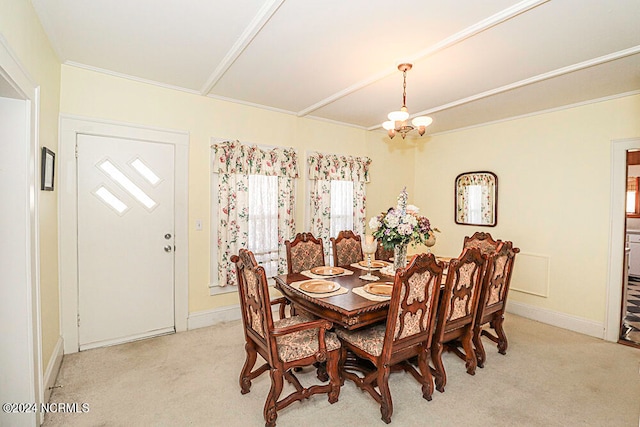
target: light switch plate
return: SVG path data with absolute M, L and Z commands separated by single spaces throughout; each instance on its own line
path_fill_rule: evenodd
M 195 227 L 196 231 L 202 231 L 202 220 L 199 220 L 199 219 L 195 221 Z

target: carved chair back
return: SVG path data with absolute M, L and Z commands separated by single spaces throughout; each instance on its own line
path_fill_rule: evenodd
M 241 309 L 246 339 L 254 342 L 259 348 L 263 350 L 262 354 L 271 357 L 277 354 L 272 346 L 270 332 L 274 327 L 273 318 L 271 314 L 271 306 L 266 275 L 263 267 L 258 265 L 252 252 L 245 249 L 240 249 L 239 254 L 235 260 L 236 264 Z M 273 360 L 266 360 L 270 365 Z
M 433 254 L 418 254 L 413 258 L 408 266 L 397 273 L 395 277 L 393 292 L 390 302 L 382 354 L 381 362 L 385 363 L 391 360 L 393 354 L 401 354 L 403 349 L 414 347 L 421 344 L 426 351 L 430 346 L 432 339 L 444 267 L 442 263 L 437 262 Z
M 511 241 L 501 242 L 496 252 L 489 258 L 481 293 L 475 322 L 473 339 L 478 366 L 483 367 L 486 358 L 486 354 L 480 336 L 482 334 L 498 344 L 499 353 L 505 354 L 508 344 L 506 335 L 503 328 L 504 315 L 516 254 L 520 252 L 519 248 L 514 248 Z M 494 329 L 495 335 L 487 331 L 482 330 L 482 326 L 488 323 Z
M 447 277 L 439 306 L 433 345 L 432 346 L 432 358 L 435 368 L 435 377 L 436 389 L 443 392 L 446 384 L 446 374 L 442 360 L 442 353 L 445 346 L 466 361 L 467 373 L 474 375 L 477 364 L 476 355 L 473 346 L 473 337 L 475 321 L 486 263 L 487 256 L 481 254 L 480 249 L 474 247 L 465 248 L 459 258 L 451 260 L 448 267 Z M 464 349 L 464 353 L 459 352 L 458 346 L 459 341 Z M 452 341 L 452 345 L 446 344 Z
M 475 232 L 471 237 L 467 236 L 464 239 L 463 248 L 478 248 L 483 255 L 492 255 L 497 249 L 501 241 L 499 240 L 495 241 L 489 233 L 481 232 Z
M 333 266 L 348 266 L 352 264 L 363 260 L 363 255 L 360 236 L 356 235 L 350 230 L 340 231 L 336 238 L 331 238 L 333 257 Z
M 317 239 L 310 233 L 305 232 L 303 233 L 298 233 L 292 241 L 285 241 L 288 270 L 289 274 L 301 272 L 317 266 L 324 266 L 325 264 L 323 245 L 322 239 Z

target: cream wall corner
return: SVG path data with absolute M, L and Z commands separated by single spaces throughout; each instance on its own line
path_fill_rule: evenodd
M 510 300 L 523 307 L 535 308 L 575 319 L 582 319 L 591 331 L 604 326 L 606 306 L 610 217 L 611 177 L 610 153 L 612 140 L 640 136 L 640 95 L 634 95 L 480 127 L 433 136 L 417 147 L 415 161 L 415 187 L 419 192 L 418 203 L 425 213 L 442 232 L 434 249 L 437 254 L 456 256 L 460 253 L 464 236 L 477 231 L 489 231 L 494 237 L 512 241 L 521 251 L 516 260 Z M 454 221 L 454 179 L 460 172 L 488 170 L 496 173 L 499 181 L 498 198 L 498 225 L 494 228 L 457 225 Z

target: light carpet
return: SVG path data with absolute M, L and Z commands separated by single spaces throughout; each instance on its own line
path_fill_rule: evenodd
M 487 355 L 486 365 L 473 376 L 466 374 L 463 362 L 452 354 L 444 354 L 448 382 L 444 393 L 435 392 L 431 402 L 422 399 L 420 386 L 408 373 L 400 372 L 391 374 L 390 385 L 394 408 L 392 426 L 640 426 L 640 349 L 608 342 L 508 314 L 504 325 L 510 342 L 507 355 L 500 355 L 492 343 L 484 338 Z M 244 361 L 244 339 L 241 321 L 236 321 L 200 329 L 111 347 L 91 350 L 65 356 L 56 384 L 63 387 L 53 390 L 51 402 L 89 404 L 87 413 L 51 413 L 46 415 L 44 426 L 264 426 L 263 407 L 270 385 L 268 372 L 255 379 L 249 394 L 240 395 L 238 376 Z M 279 411 L 277 426 L 383 426 L 378 405 L 367 393 L 361 392 L 346 380 L 337 403 L 330 405 L 325 395 L 317 395 Z M 307 370 L 299 376 L 304 385 L 315 380 L 314 372 Z

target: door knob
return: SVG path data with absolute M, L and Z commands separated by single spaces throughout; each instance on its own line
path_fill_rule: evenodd
M 172 251 L 172 247 L 171 245 L 167 245 L 164 247 L 164 251 L 168 253 Z

